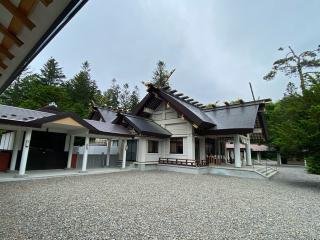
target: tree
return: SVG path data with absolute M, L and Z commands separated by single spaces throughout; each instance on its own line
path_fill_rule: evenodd
M 131 111 L 137 106 L 140 101 L 139 96 L 139 90 L 137 86 L 135 86 L 134 89 L 131 94 L 129 104 L 129 110 Z
M 319 71 L 320 65 L 320 55 L 319 57 L 320 49 L 320 44 L 317 49 L 309 51 L 305 51 L 301 53 L 296 53 L 290 46 L 288 47 L 289 51 L 284 58 L 279 59 L 273 63 L 273 66 L 270 72 L 264 76 L 264 80 L 270 80 L 274 79 L 277 73 L 280 72 L 284 73 L 286 76 L 298 78 L 300 82 L 300 87 L 303 94 L 306 89 L 306 85 L 311 81 L 320 79 L 320 75 Z M 279 48 L 279 51 L 283 51 L 283 48 Z
M 279 71 L 290 77 L 295 76 L 300 80 L 300 87 L 303 94 L 297 94 L 297 89 L 293 83 L 289 82 L 285 93 L 283 99 L 273 104 L 267 105 L 267 111 L 266 118 L 268 123 L 270 134 L 270 144 L 273 146 L 287 158 L 298 158 L 307 160 L 307 166 L 310 173 L 320 174 L 320 108 L 320 61 L 319 56 L 320 48 L 310 51 L 305 51 L 299 54 L 289 47 L 289 51 L 285 58 L 280 59 L 275 62 L 272 69 L 264 78 L 266 80 L 272 80 Z M 279 50 L 283 50 L 281 47 Z
M 172 75 L 175 71 L 175 69 L 174 69 L 170 71 L 166 69 L 166 64 L 162 60 L 158 61 L 157 66 L 154 72 L 153 73 L 152 81 L 151 82 L 155 87 L 160 88 L 169 86 L 169 80 Z M 143 82 L 143 84 L 147 84 L 149 83 Z
M 103 104 L 109 107 L 114 108 L 118 108 L 119 106 L 119 100 L 120 92 L 121 92 L 119 84 L 117 84 L 117 80 L 114 78 L 113 77 L 111 87 L 105 92 L 104 93 L 104 100 Z
M 68 95 L 70 99 L 69 103 L 71 104 L 67 108 L 83 117 L 87 117 L 90 111 L 90 107 L 91 103 L 95 101 L 96 97 L 101 94 L 97 86 L 95 81 L 91 79 L 90 70 L 91 72 L 89 63 L 86 61 L 82 64 L 82 68 L 79 73 L 74 76 L 66 85 Z
M 62 83 L 65 78 L 65 75 L 64 75 L 61 67 L 59 67 L 59 64 L 52 56 L 44 65 L 41 69 L 40 72 L 41 72 L 40 77 L 41 81 L 45 84 L 50 85 L 58 85 Z
M 131 91 L 128 83 L 123 84 L 122 89 L 120 86 L 114 78 L 112 81 L 111 87 L 104 92 L 103 97 L 103 105 L 116 109 L 121 108 L 123 111 L 128 112 L 132 111 L 135 106 L 139 103 L 139 90 L 137 86 L 136 85 L 132 91 Z

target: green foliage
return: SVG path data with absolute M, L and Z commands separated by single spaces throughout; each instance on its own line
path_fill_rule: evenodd
M 218 106 L 214 103 L 210 103 L 205 105 L 202 107 L 205 109 L 212 109 L 217 107 Z
M 150 83 L 154 86 L 157 88 L 160 88 L 169 86 L 169 80 L 172 75 L 175 71 L 175 69 L 174 69 L 170 71 L 166 69 L 166 65 L 165 62 L 160 60 L 159 62 L 158 60 L 157 66 L 153 73 L 152 81 Z M 149 84 L 149 82 L 143 82 L 145 85 Z
M 119 108 L 125 112 L 129 112 L 133 110 L 135 106 L 139 103 L 139 91 L 137 86 L 136 85 L 132 91 L 131 91 L 128 83 L 125 83 L 121 88 L 119 84 L 118 85 L 116 79 L 114 79 L 113 78 L 111 87 L 105 92 L 104 93 L 104 98 L 103 105 L 113 108 Z
M 120 87 L 119 83 L 118 85 L 116 79 L 114 79 L 116 78 L 112 79 L 112 83 L 111 87 L 108 90 L 104 92 L 103 97 L 104 95 L 103 104 L 105 105 L 112 108 L 118 108 L 119 106 L 119 97 L 121 92 Z
M 88 117 L 93 104 L 97 104 L 100 106 L 105 105 L 113 108 L 117 108 L 121 107 L 127 111 L 131 111 L 136 106 L 139 101 L 138 89 L 136 86 L 133 91 L 129 91 L 129 84 L 124 84 L 122 90 L 113 78 L 112 85 L 107 91 L 102 94 L 98 88 L 95 81 L 91 78 L 90 71 L 90 67 L 87 61 L 83 63 L 80 71 L 71 79 L 67 81 L 62 81 L 65 77 L 58 63 L 54 58 L 50 58 L 44 65 L 41 70 L 41 74 L 35 74 L 26 69 L 0 97 L 0 103 L 8 105 L 32 109 L 37 109 L 46 106 L 51 102 L 55 102 L 60 110 L 74 112 L 83 117 Z
M 296 93 L 287 93 L 283 99 L 273 104 L 267 105 L 267 119 L 271 138 L 270 140 L 271 144 L 279 150 L 284 156 L 288 157 L 307 158 L 312 165 L 312 169 L 319 169 L 320 163 L 320 120 L 320 82 L 313 82 L 313 84 L 304 91 L 304 95 L 300 95 Z
M 44 84 L 49 85 L 58 85 L 62 83 L 65 78 L 65 75 L 64 75 L 61 67 L 59 67 L 59 64 L 52 56 L 44 65 L 40 71 L 41 72 L 40 77 L 40 79 Z
M 77 74 L 69 81 L 66 84 L 67 95 L 70 100 L 71 105 L 67 106 L 68 110 L 74 112 L 78 114 L 82 117 L 87 117 L 90 112 L 90 106 L 101 93 L 99 91 L 95 81 L 91 79 L 89 62 L 85 61 L 82 65 L 81 71 Z
M 320 155 L 318 154 L 319 155 L 311 156 L 306 158 L 307 164 L 307 169 L 309 173 L 316 174 L 320 174 L 320 162 L 319 164 Z

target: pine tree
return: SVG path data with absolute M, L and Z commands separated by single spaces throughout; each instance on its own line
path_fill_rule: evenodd
M 277 73 L 281 72 L 290 77 L 298 78 L 300 82 L 300 87 L 303 94 L 306 89 L 308 84 L 313 81 L 320 79 L 319 68 L 320 70 L 320 44 L 317 49 L 313 50 L 303 51 L 305 52 L 299 53 L 295 52 L 290 46 L 288 52 L 284 58 L 279 59 L 274 62 L 271 71 L 264 76 L 263 79 L 268 81 L 274 79 Z M 279 48 L 278 51 L 283 51 L 283 48 Z
M 65 75 L 64 75 L 61 67 L 59 67 L 59 64 L 52 56 L 44 65 L 41 69 L 40 72 L 41 72 L 40 77 L 41 81 L 45 84 L 50 85 L 58 85 L 62 83 L 65 78 Z
M 112 80 L 112 84 L 110 88 L 103 94 L 104 96 L 104 105 L 105 105 L 112 108 L 118 108 L 119 106 L 119 100 L 120 92 L 121 92 L 119 84 L 117 84 L 117 81 L 114 77 Z
M 96 96 L 100 94 L 100 91 L 99 91 L 95 81 L 91 79 L 89 62 L 85 61 L 82 65 L 82 68 L 79 73 L 75 75 L 73 79 L 70 80 L 67 84 L 67 89 L 72 105 L 68 107 L 83 117 L 87 117 L 90 111 L 90 104 L 95 101 Z
M 175 69 L 174 69 L 170 71 L 166 69 L 166 64 L 162 60 L 158 61 L 157 66 L 153 73 L 153 76 L 151 82 L 141 82 L 145 85 L 146 85 L 150 83 L 154 86 L 158 88 L 160 88 L 169 86 L 169 80 L 172 75 L 175 71 Z
M 131 112 L 135 107 L 136 107 L 140 100 L 139 97 L 139 90 L 137 86 L 135 86 L 133 91 L 132 92 L 130 96 L 129 105 L 129 107 L 128 107 Z

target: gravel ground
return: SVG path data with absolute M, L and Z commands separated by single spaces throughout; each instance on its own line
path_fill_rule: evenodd
M 280 168 L 280 173 L 271 180 L 258 180 L 208 175 L 195 175 L 167 172 L 136 172 L 136 171 L 76 177 L 50 178 L 52 179 L 4 183 L 0 183 L 0 239 L 9 239 L 320 239 L 320 176 L 305 175 L 302 168 Z M 297 182 L 295 175 L 300 176 Z

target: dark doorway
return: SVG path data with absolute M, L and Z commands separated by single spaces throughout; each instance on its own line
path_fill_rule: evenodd
M 127 143 L 128 148 L 127 149 L 126 157 L 126 161 L 136 161 L 137 145 L 137 140 L 128 140 Z
M 200 160 L 200 145 L 199 138 L 195 138 L 195 160 Z
M 32 134 L 27 163 L 26 170 L 36 170 L 59 169 L 63 169 L 67 167 L 67 162 L 68 152 L 65 152 L 64 149 L 65 144 L 66 134 L 59 133 L 45 132 L 33 131 Z M 21 155 L 20 152 L 16 167 L 20 165 Z

